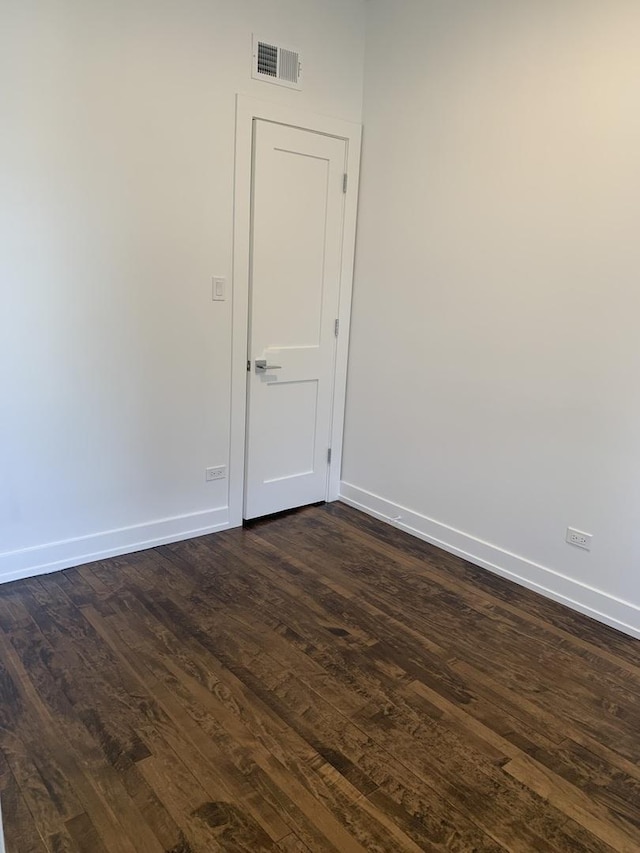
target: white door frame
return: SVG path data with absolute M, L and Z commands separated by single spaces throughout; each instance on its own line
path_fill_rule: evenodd
M 353 275 L 362 126 L 237 94 L 236 109 L 235 181 L 232 311 L 232 358 L 229 481 L 229 523 L 231 527 L 241 526 L 243 518 L 243 506 L 246 432 L 246 404 L 249 303 L 251 201 L 253 120 L 260 119 L 338 137 L 346 141 L 348 185 L 345 201 L 344 233 L 338 317 L 340 326 L 337 344 L 331 439 L 332 456 L 329 471 L 326 500 L 338 499 L 342 454 L 349 332 Z

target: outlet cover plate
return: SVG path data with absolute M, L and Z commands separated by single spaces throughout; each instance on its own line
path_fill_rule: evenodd
M 591 546 L 592 534 L 587 533 L 568 527 L 566 535 L 566 542 L 570 544 L 588 551 L 591 551 Z
M 220 480 L 226 478 L 226 465 L 222 465 L 220 466 L 210 467 L 206 469 L 205 473 L 206 475 L 206 481 Z

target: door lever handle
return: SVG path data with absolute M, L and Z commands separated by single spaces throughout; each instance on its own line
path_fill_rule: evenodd
M 280 365 L 273 365 L 267 364 L 266 359 L 256 359 L 255 366 L 257 371 L 264 371 L 282 369 Z

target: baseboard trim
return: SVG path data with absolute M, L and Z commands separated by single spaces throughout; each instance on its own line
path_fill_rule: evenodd
M 539 593 L 640 640 L 640 608 L 630 603 L 489 543 L 387 500 L 378 495 L 343 481 L 340 490 L 340 499 L 349 505 L 457 556 Z
M 97 533 L 80 537 L 9 552 L 0 553 L 0 583 L 48 573 L 106 558 L 134 552 L 215 532 L 230 527 L 228 507 L 222 507 Z

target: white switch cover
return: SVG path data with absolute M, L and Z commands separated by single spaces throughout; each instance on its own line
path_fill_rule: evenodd
M 214 277 L 212 281 L 213 281 L 212 292 L 212 299 L 215 301 L 225 301 L 226 297 L 226 279 L 223 277 Z

